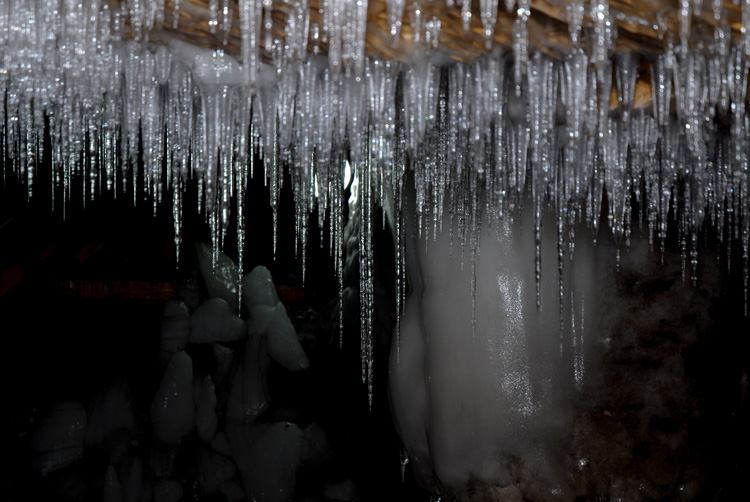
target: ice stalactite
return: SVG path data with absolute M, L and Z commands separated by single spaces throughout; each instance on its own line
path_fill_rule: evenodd
M 492 41 L 494 34 L 494 27 L 497 20 L 498 0 L 480 0 L 480 17 L 484 29 L 485 45 L 489 50 L 492 46 Z
M 463 23 L 463 27 L 465 31 L 469 30 L 471 23 L 472 16 L 471 9 L 471 0 L 459 0 L 461 7 L 461 16 Z
M 262 4 L 261 0 L 239 0 L 239 16 L 241 32 L 241 60 L 243 67 L 245 85 L 254 85 L 256 81 L 257 77 L 258 60 L 259 56 L 261 27 L 260 21 L 262 8 Z
M 64 208 L 83 186 L 84 202 L 108 193 L 153 205 L 170 200 L 178 249 L 185 201 L 195 198 L 210 227 L 216 258 L 226 239 L 232 214 L 236 214 L 241 276 L 247 187 L 250 178 L 262 176 L 269 188 L 276 233 L 282 185 L 289 180 L 294 194 L 298 253 L 304 258 L 311 214 L 330 221 L 330 246 L 339 278 L 344 272 L 345 165 L 353 169 L 359 193 L 363 367 L 366 381 L 372 376 L 372 236 L 377 206 L 389 208 L 396 252 L 396 298 L 400 311 L 406 291 L 403 202 L 413 180 L 417 230 L 427 247 L 447 222 L 456 251 L 474 263 L 480 252 L 481 223 L 514 216 L 530 194 L 528 211 L 536 217 L 535 240 L 541 241 L 543 215 L 553 213 L 560 271 L 574 251 L 574 228 L 583 220 L 597 237 L 601 213 L 619 245 L 628 247 L 632 207 L 663 249 L 669 229 L 675 228 L 685 258 L 685 277 L 696 281 L 698 235 L 709 223 L 730 250 L 740 250 L 742 274 L 747 285 L 750 208 L 747 147 L 748 3 L 742 2 L 742 34 L 733 42 L 729 15 L 719 2 L 712 2 L 713 40 L 693 40 L 701 20 L 694 1 L 681 3 L 679 44 L 664 36 L 665 50 L 647 60 L 633 53 L 615 52 L 618 13 L 604 0 L 571 2 L 566 12 L 571 50 L 558 59 L 535 50 L 528 33 L 535 12 L 529 0 L 505 1 L 505 9 L 516 6 L 510 52 L 495 49 L 470 62 L 447 63 L 440 41 L 441 21 L 418 2 L 408 6 L 414 52 L 408 63 L 365 55 L 368 3 L 322 0 L 318 13 L 299 0 L 278 11 L 270 0 L 211 1 L 209 27 L 218 37 L 218 50 L 204 49 L 174 39 L 165 44 L 149 42 L 151 30 L 164 24 L 164 2 L 129 0 L 120 4 L 55 0 L 32 5 L 18 0 L 7 0 L 0 7 L 0 109 L 5 177 L 15 176 L 32 197 L 41 158 L 50 155 L 53 205 Z M 475 20 L 469 0 L 462 0 L 451 7 L 469 28 L 482 26 L 487 41 L 493 41 L 498 1 L 482 1 Z M 405 2 L 387 2 L 389 37 L 397 41 Z M 233 27 L 239 27 L 239 62 L 223 44 Z M 637 89 L 650 74 L 651 97 L 636 99 Z M 172 12 L 174 22 L 184 13 L 175 1 Z M 537 241 L 536 270 L 554 264 L 542 264 Z M 186 191 L 195 179 L 198 194 Z M 278 30 L 280 15 L 286 16 L 283 31 Z
M 516 96 L 520 97 L 521 91 L 522 79 L 525 72 L 526 65 L 528 58 L 528 36 L 527 25 L 531 11 L 530 10 L 530 0 L 518 0 L 518 15 L 514 23 L 513 34 L 514 74 L 514 78 L 516 90 Z
M 389 29 L 389 33 L 392 38 L 392 43 L 393 45 L 397 44 L 400 36 L 403 16 L 405 4 L 405 0 L 390 0 L 386 2 Z
M 209 0 L 208 7 L 210 16 L 208 22 L 209 28 L 211 33 L 214 34 L 217 32 L 219 23 L 219 0 Z

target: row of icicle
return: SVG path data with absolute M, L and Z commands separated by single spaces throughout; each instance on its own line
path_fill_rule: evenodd
M 412 178 L 419 234 L 428 239 L 447 227 L 473 264 L 479 249 L 480 225 L 513 214 L 528 197 L 535 222 L 537 279 L 541 272 L 541 224 L 544 211 L 554 213 L 557 223 L 558 268 L 573 255 L 574 230 L 582 220 L 598 235 L 602 210 L 618 244 L 628 245 L 632 221 L 641 221 L 663 249 L 669 224 L 676 224 L 686 275 L 696 280 L 698 236 L 707 221 L 726 245 L 728 258 L 739 245 L 744 282 L 747 287 L 750 228 L 748 157 L 750 118 L 746 111 L 749 41 L 732 44 L 727 31 L 717 32 L 715 43 L 690 50 L 683 29 L 680 43 L 650 61 L 653 108 L 634 108 L 632 101 L 641 59 L 630 52 L 614 56 L 614 18 L 602 1 L 587 11 L 593 19 L 585 51 L 581 43 L 582 3 L 571 2 L 573 51 L 560 61 L 534 51 L 528 58 L 526 36 L 515 37 L 513 53 L 490 52 L 472 63 L 437 67 L 429 62 L 439 35 L 439 23 L 424 19 L 422 44 L 410 65 L 363 56 L 363 18 L 355 2 L 323 1 L 325 25 L 311 31 L 306 4 L 296 3 L 286 28 L 287 44 L 270 40 L 271 66 L 260 66 L 259 51 L 263 2 L 240 1 L 238 14 L 242 24 L 242 78 L 256 85 L 199 82 L 186 61 L 181 61 L 165 47 L 147 44 L 148 30 L 165 20 L 159 2 L 130 0 L 121 12 L 104 5 L 67 0 L 40 2 L 6 1 L 0 5 L 0 110 L 5 177 L 12 171 L 32 195 L 41 158 L 50 155 L 53 195 L 67 204 L 76 185 L 83 188 L 84 203 L 107 191 L 149 201 L 156 211 L 163 199 L 171 198 L 177 247 L 181 242 L 182 206 L 188 180 L 197 179 L 199 205 L 210 226 L 215 250 L 221 249 L 232 213 L 236 212 L 240 277 L 245 239 L 244 197 L 249 178 L 262 174 L 270 189 L 276 247 L 276 220 L 285 170 L 293 184 L 298 250 L 304 261 L 309 216 L 317 207 L 320 229 L 330 217 L 330 244 L 341 286 L 344 255 L 344 170 L 349 162 L 357 176 L 363 376 L 372 392 L 373 242 L 375 208 L 392 200 L 397 269 L 397 306 L 400 312 L 405 296 L 404 223 L 401 211 Z M 225 2 L 211 1 L 212 28 L 227 30 Z M 519 2 L 519 34 L 528 20 L 528 2 Z M 214 53 L 213 63 L 231 68 L 231 59 L 221 51 Z M 318 46 L 306 51 L 307 39 L 328 43 L 328 60 Z M 491 18 L 497 7 L 482 1 L 482 19 Z M 51 140 L 49 153 L 43 153 L 46 127 Z M 613 86 L 619 99 L 616 108 L 609 107 Z M 263 68 L 274 77 L 263 82 L 257 78 Z M 641 214 L 633 219 L 631 196 Z M 133 39 L 125 36 L 128 18 Z M 692 17 L 681 14 L 683 28 Z

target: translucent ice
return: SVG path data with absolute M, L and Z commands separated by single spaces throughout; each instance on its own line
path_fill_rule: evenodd
M 297 371 L 309 367 L 309 361 L 300 344 L 296 331 L 287 314 L 286 309 L 283 304 L 279 303 L 275 308 L 271 319 L 267 328 L 268 352 L 271 357 L 285 368 L 291 371 Z
M 269 270 L 261 265 L 253 269 L 250 273 L 243 278 L 242 285 L 245 304 L 249 310 L 256 305 L 263 305 L 273 307 L 280 302 Z
M 397 44 L 400 34 L 403 16 L 404 12 L 405 0 L 388 0 L 386 3 L 389 28 L 389 32 L 392 39 L 392 43 L 394 46 Z
M 260 335 L 251 331 L 246 342 L 242 361 L 235 373 L 231 385 L 231 389 L 227 406 L 227 422 L 235 424 L 243 424 L 252 423 L 268 406 L 268 401 L 266 384 L 267 372 L 269 362 L 265 339 Z
M 444 227 L 425 255 L 423 239 L 412 239 L 413 250 L 406 254 L 410 283 L 415 285 L 407 298 L 402 317 L 400 359 L 392 348 L 390 378 L 396 423 L 418 478 L 429 487 L 431 471 L 457 495 L 473 482 L 502 486 L 510 480 L 506 462 L 497 461 L 505 455 L 518 456 L 540 475 L 538 490 L 553 493 L 565 486 L 566 472 L 555 469 L 556 438 L 565 431 L 573 419 L 567 400 L 574 399 L 576 389 L 568 360 L 573 341 L 567 337 L 560 339 L 556 287 L 542 287 L 542 309 L 537 311 L 535 263 L 527 258 L 535 252 L 534 220 L 528 214 L 512 225 L 506 222 L 482 226 L 482 253 L 476 260 L 476 325 L 474 336 L 466 336 L 471 330 L 472 297 L 464 293 L 470 289 L 471 275 L 462 270 L 459 256 L 451 256 L 449 230 Z M 594 283 L 593 266 L 587 262 L 589 251 L 580 246 L 575 263 L 567 263 L 564 273 L 569 281 L 565 301 L 590 295 Z M 553 225 L 546 219 L 541 249 L 544 262 L 554 262 L 557 253 Z M 557 267 L 544 268 L 543 284 L 556 284 Z M 561 357 L 561 342 L 565 348 Z
M 162 443 L 176 443 L 195 428 L 195 407 L 193 395 L 193 370 L 192 359 L 183 351 L 175 354 L 170 361 L 151 405 L 151 419 L 156 436 Z
M 223 298 L 211 298 L 199 306 L 190 318 L 190 343 L 204 343 L 227 342 L 241 340 L 246 336 L 247 324 L 245 320 L 237 316 L 235 311 Z

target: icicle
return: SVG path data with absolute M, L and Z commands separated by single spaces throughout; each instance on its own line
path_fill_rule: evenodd
M 342 28 L 342 52 L 341 57 L 344 67 L 347 72 L 353 71 L 355 76 L 361 76 L 364 70 L 365 58 L 364 54 L 368 4 L 367 0 L 355 0 L 357 1 L 344 2 L 344 17 L 347 21 Z
M 241 38 L 241 58 L 243 67 L 244 81 L 245 85 L 253 86 L 256 82 L 259 62 L 260 21 L 262 9 L 262 4 L 261 0 L 239 0 L 239 11 Z
M 744 54 L 745 58 L 750 58 L 750 0 L 741 0 L 742 21 L 741 28 L 741 42 L 744 49 Z
M 683 52 L 687 52 L 690 35 L 691 25 L 691 18 L 692 12 L 690 4 L 692 0 L 680 0 L 678 13 L 679 23 L 679 34 Z
M 492 40 L 494 36 L 494 28 L 497 20 L 498 0 L 480 0 L 480 18 L 484 29 L 485 43 L 485 48 L 489 50 L 492 46 Z
M 359 191 L 358 200 L 359 206 L 360 306 L 362 374 L 363 383 L 367 382 L 369 407 L 372 408 L 373 390 L 373 326 L 374 304 L 373 247 L 373 232 L 372 217 L 374 212 L 373 187 L 373 171 L 370 136 L 371 126 L 369 118 L 366 125 L 363 157 L 359 164 Z
M 653 113 L 659 126 L 664 127 L 667 123 L 671 96 L 672 82 L 671 78 L 673 63 L 671 56 L 663 55 L 659 55 L 654 61 L 652 65 L 651 72 L 652 85 L 651 86 L 652 93 Z
M 276 256 L 277 246 L 278 216 L 279 199 L 280 191 L 279 180 L 281 176 L 279 156 L 280 156 L 279 131 L 279 115 L 277 111 L 275 117 L 273 131 L 273 150 L 271 178 L 271 206 L 273 213 L 273 255 L 275 260 Z
M 471 9 L 471 0 L 462 0 L 461 19 L 462 19 L 463 27 L 464 31 L 468 31 L 470 29 L 472 16 Z
M 173 0 L 173 13 L 172 11 L 173 21 L 172 28 L 176 31 L 179 27 L 179 21 L 181 9 L 182 0 Z
M 559 326 L 560 348 L 560 355 L 563 356 L 563 343 L 565 316 L 565 279 L 564 274 L 565 252 L 565 221 L 563 211 L 558 209 L 556 230 L 557 232 L 557 240 L 558 276 Z M 559 200 L 561 193 L 560 189 L 556 186 L 555 193 L 558 198 L 557 207 L 561 207 L 561 201 Z
M 414 2 L 409 8 L 410 25 L 413 33 L 413 43 L 416 48 L 420 47 L 422 42 L 423 24 L 423 12 L 421 6 L 418 2 Z
M 221 35 L 222 45 L 227 45 L 230 32 L 231 32 L 232 26 L 233 11 L 230 7 L 229 0 L 222 0 L 221 8 L 219 14 L 218 29 Z
M 292 9 L 287 20 L 286 33 L 286 41 L 288 49 L 293 57 L 301 61 L 305 59 L 307 53 L 307 49 L 309 30 L 309 10 L 306 3 L 299 0 L 295 0 L 293 4 Z
M 403 15 L 405 4 L 405 0 L 386 0 L 387 17 L 389 29 L 389 33 L 391 38 L 391 46 L 395 48 L 398 44 L 402 23 Z
M 273 21 L 272 17 L 273 7 L 273 0 L 262 0 L 263 14 L 263 27 L 265 36 L 264 41 L 264 49 L 266 53 L 271 54 L 273 53 L 274 46 L 273 39 Z
M 334 245 L 335 245 L 339 298 L 339 347 L 343 349 L 344 311 L 343 295 L 344 251 L 344 232 L 343 209 L 345 184 L 340 177 L 349 165 L 343 158 L 342 154 L 339 158 L 334 158 L 334 192 L 335 200 L 333 204 L 335 211 L 335 221 L 336 227 Z
M 405 481 L 405 476 L 406 468 L 409 462 L 409 458 L 408 453 L 406 449 L 402 449 L 400 452 L 400 461 L 401 473 L 402 483 L 406 482 Z
M 514 80 L 517 98 L 521 95 L 522 77 L 524 73 L 528 59 L 528 37 L 527 24 L 531 13 L 530 8 L 530 0 L 518 0 L 518 5 L 517 16 L 514 23 L 513 40 L 514 68 Z
M 573 0 L 566 4 L 566 9 L 569 34 L 572 46 L 574 51 L 579 48 L 581 28 L 582 26 L 584 11 L 583 0 Z
M 592 10 L 591 14 L 593 27 L 593 46 L 591 50 L 591 63 L 602 72 L 607 70 L 602 69 L 606 66 L 608 67 L 609 56 L 614 45 L 616 37 L 616 29 L 611 18 L 609 10 L 608 0 L 592 0 Z
M 429 21 L 425 22 L 424 29 L 424 43 L 428 49 L 437 49 L 439 46 L 439 38 L 441 27 L 441 21 L 436 17 L 432 17 Z
M 210 32 L 213 34 L 216 34 L 219 26 L 219 0 L 208 0 L 209 17 L 208 24 Z
M 636 55 L 631 52 L 626 52 L 615 57 L 615 64 L 618 98 L 621 107 L 623 127 L 627 130 L 632 110 L 633 99 L 636 79 L 637 63 Z
M 580 325 L 577 331 L 575 327 L 575 298 L 571 291 L 571 325 L 575 350 L 574 361 L 574 379 L 579 392 L 583 391 L 583 381 L 585 373 L 585 356 L 584 348 L 585 326 L 585 298 L 582 292 L 580 304 Z
M 542 241 L 542 224 L 541 209 L 542 201 L 537 199 L 534 203 L 534 231 L 535 253 L 535 263 L 536 307 L 538 311 L 541 309 L 541 285 L 542 263 L 542 255 L 541 251 Z

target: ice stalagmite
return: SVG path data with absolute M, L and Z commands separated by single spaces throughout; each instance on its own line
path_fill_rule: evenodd
M 201 439 L 204 443 L 210 443 L 215 436 L 218 424 L 218 419 L 216 411 L 217 399 L 213 382 L 210 376 L 206 376 L 201 386 L 200 395 L 198 399 L 196 414 L 196 423 L 198 434 Z
M 250 332 L 245 345 L 244 356 L 231 382 L 231 389 L 227 406 L 227 422 L 235 424 L 244 424 L 251 423 L 264 411 L 268 408 L 268 400 L 266 380 L 267 369 L 269 364 L 266 344 L 261 334 Z

